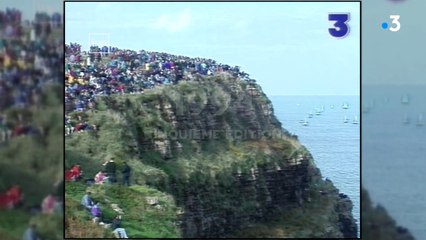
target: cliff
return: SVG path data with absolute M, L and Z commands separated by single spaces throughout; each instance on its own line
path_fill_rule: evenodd
M 159 214 L 145 215 L 150 206 L 142 206 L 140 214 L 131 214 L 123 224 L 131 237 L 145 237 L 154 235 L 145 222 L 156 222 L 168 230 L 156 232 L 154 237 L 174 236 L 193 237 L 357 237 L 357 226 L 352 215 L 352 203 L 346 195 L 339 193 L 330 180 L 323 180 L 321 174 L 308 150 L 292 135 L 282 128 L 275 116 L 272 104 L 256 83 L 244 81 L 224 74 L 210 77 L 199 77 L 194 81 L 158 87 L 140 94 L 97 98 L 96 110 L 83 113 L 72 113 L 97 126 L 97 131 L 76 133 L 66 138 L 66 167 L 80 163 L 87 177 L 94 176 L 106 159 L 113 157 L 119 162 L 126 160 L 134 170 L 132 180 L 136 188 L 143 185 L 146 190 L 142 191 L 130 188 L 122 191 L 131 191 L 135 198 L 144 198 L 163 194 L 167 218 Z M 66 184 L 66 208 L 70 215 L 77 212 L 76 203 L 83 193 L 83 187 Z M 108 195 L 108 186 L 90 188 L 97 193 L 96 198 L 109 203 L 114 196 Z M 124 212 L 131 212 L 132 204 L 127 204 L 129 200 L 118 196 L 114 201 L 123 206 Z M 73 229 L 67 225 L 67 231 L 72 235 Z
M 389 216 L 385 208 L 381 206 L 373 207 L 368 193 L 366 190 L 363 190 L 362 197 L 362 214 L 363 218 L 362 225 L 362 235 L 363 239 L 368 240 L 413 240 L 414 238 L 410 232 L 405 228 L 397 225 L 395 221 Z

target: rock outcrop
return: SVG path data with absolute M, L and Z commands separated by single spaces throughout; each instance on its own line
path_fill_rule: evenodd
M 284 236 L 321 237 L 357 237 L 357 226 L 352 214 L 352 203 L 346 195 L 340 194 L 330 181 L 323 180 L 321 174 L 308 150 L 298 142 L 297 137 L 288 133 L 274 115 L 273 105 L 262 91 L 259 85 L 224 75 L 184 82 L 171 86 L 166 86 L 151 90 L 139 95 L 107 97 L 98 100 L 98 106 L 106 106 L 106 110 L 97 110 L 88 117 L 100 130 L 95 134 L 81 134 L 66 141 L 70 151 L 79 150 L 81 154 L 92 159 L 103 159 L 107 154 L 129 159 L 130 165 L 136 168 L 134 175 L 136 183 L 149 185 L 174 196 L 177 204 L 183 211 L 179 213 L 183 237 L 220 237 L 229 236 L 260 223 L 265 223 L 276 217 L 284 217 L 283 221 L 299 220 L 283 227 Z M 96 172 L 96 167 L 89 162 L 84 166 L 87 172 Z M 305 214 L 295 213 L 300 210 Z
M 362 221 L 362 238 L 366 240 L 413 240 L 415 239 L 409 231 L 409 230 L 403 227 L 397 225 L 395 221 L 390 217 L 385 208 L 381 206 L 373 207 L 368 193 L 366 190 L 363 190 L 362 197 L 362 214 L 363 218 Z

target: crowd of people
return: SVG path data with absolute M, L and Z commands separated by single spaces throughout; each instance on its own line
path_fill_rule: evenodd
M 92 218 L 93 222 L 102 225 L 106 225 L 105 220 L 106 219 L 103 219 L 102 211 L 100 205 L 100 203 L 96 203 L 92 200 L 91 196 L 91 192 L 87 192 L 82 198 L 81 202 L 82 206 L 86 209 Z M 127 234 L 125 230 L 125 229 L 120 227 L 121 223 L 121 215 L 116 215 L 112 221 L 109 225 L 113 233 L 119 238 L 128 238 Z
M 13 118 L 7 115 L 6 111 L 14 108 L 19 109 L 27 109 L 35 106 L 39 106 L 41 102 L 41 95 L 45 86 L 52 83 L 63 84 L 63 49 L 62 40 L 51 37 L 53 30 L 61 27 L 61 16 L 58 12 L 51 16 L 45 13 L 37 13 L 35 17 L 34 21 L 23 21 L 21 11 L 14 9 L 6 9 L 6 11 L 0 11 L 0 143 L 7 141 L 16 136 L 29 135 L 37 133 L 38 126 L 33 126 L 31 119 Z
M 147 89 L 151 89 L 157 86 L 171 84 L 175 84 L 181 81 L 191 81 L 197 76 L 209 76 L 224 72 L 228 73 L 235 77 L 251 82 L 254 82 L 246 72 L 241 71 L 238 66 L 233 67 L 225 64 L 218 63 L 214 60 L 201 58 L 192 58 L 159 52 L 122 50 L 114 47 L 107 47 L 91 46 L 89 51 L 82 51 L 81 46 L 77 43 L 71 43 L 66 45 L 65 52 L 65 83 L 66 135 L 76 132 L 96 130 L 96 126 L 87 123 L 80 119 L 73 119 L 69 114 L 73 112 L 83 112 L 89 110 L 93 110 L 96 106 L 96 97 L 117 94 L 141 94 Z
M 92 199 L 91 194 L 91 192 L 87 192 L 83 197 L 81 200 L 81 204 L 88 212 L 92 218 L 94 223 L 97 223 L 101 225 L 108 226 L 109 226 L 114 234 L 117 238 L 128 238 L 127 234 L 125 229 L 121 227 L 121 215 L 116 215 L 110 224 L 106 224 L 104 221 L 100 204 L 99 202 L 95 203 Z
M 98 202 L 95 203 L 92 199 L 91 194 L 91 192 L 86 192 L 86 194 L 82 197 L 81 204 L 87 211 L 90 215 L 92 219 L 93 222 L 104 226 L 109 226 L 112 231 L 117 238 L 128 238 L 127 234 L 124 228 L 121 227 L 121 215 L 116 215 L 112 221 L 112 222 L 108 224 L 104 222 L 106 221 L 103 216 L 100 203 Z
M 101 170 L 96 174 L 94 178 L 89 178 L 85 179 L 83 176 L 83 171 L 80 165 L 74 165 L 69 169 L 65 171 L 65 178 L 66 182 L 83 181 L 90 186 L 94 184 L 98 185 L 109 184 L 117 184 L 117 165 L 113 159 L 111 159 L 102 164 L 104 170 Z M 88 192 L 81 198 L 81 204 L 91 217 L 94 222 L 102 225 L 110 227 L 117 238 L 128 238 L 126 231 L 120 227 L 121 221 L 121 216 L 117 215 L 110 224 L 106 224 L 103 218 L 102 211 L 100 203 L 96 202 L 96 203 L 92 200 L 90 191 Z M 121 172 L 123 177 L 122 184 L 126 186 L 130 186 L 130 181 L 131 167 L 126 163 L 128 162 L 123 162 L 122 168 Z
M 104 169 L 99 171 L 94 177 L 95 178 L 90 178 L 84 179 L 85 183 L 89 185 L 96 184 L 100 185 L 103 184 L 113 184 L 117 183 L 117 166 L 114 160 L 110 159 L 103 164 Z M 83 171 L 80 165 L 76 164 L 69 169 L 65 171 L 65 180 L 68 182 L 72 182 L 76 181 L 83 180 Z M 121 172 L 123 177 L 122 182 L 123 185 L 130 186 L 130 182 L 131 168 L 127 163 L 128 162 L 123 162 L 122 170 Z

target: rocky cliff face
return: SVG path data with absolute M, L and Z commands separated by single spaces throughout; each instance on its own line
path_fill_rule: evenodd
M 178 205 L 185 209 L 181 215 L 181 226 L 184 237 L 215 237 L 232 236 L 236 232 L 252 227 L 259 223 L 265 223 L 274 218 L 284 216 L 283 221 L 299 220 L 281 227 L 286 236 L 319 237 L 357 237 L 357 227 L 351 213 L 352 204 L 346 195 L 340 194 L 330 181 L 323 180 L 308 150 L 299 143 L 296 136 L 291 135 L 283 129 L 274 115 L 272 104 L 258 85 L 223 75 L 191 82 L 185 82 L 148 91 L 141 95 L 110 97 L 102 99 L 98 102 L 98 110 L 89 116 L 93 123 L 99 126 L 100 131 L 90 137 L 83 136 L 69 145 L 85 144 L 88 152 L 92 157 L 103 158 L 108 154 L 128 159 L 133 167 L 142 166 L 135 173 L 135 183 L 147 184 L 173 195 Z M 87 165 L 87 171 L 96 171 Z M 304 212 L 295 216 L 295 210 Z M 149 166 L 150 171 L 144 170 Z
M 362 228 L 363 230 L 362 235 L 363 239 L 370 240 L 386 240 L 390 239 L 395 240 L 414 240 L 414 238 L 410 232 L 405 228 L 397 225 L 393 219 L 389 216 L 386 210 L 382 206 L 373 207 L 368 193 L 366 190 L 363 190 L 362 199 L 362 217 L 363 215 Z
M 309 196 L 308 189 L 309 189 L 310 177 L 307 172 L 307 160 L 302 163 L 294 166 L 284 166 L 276 168 L 272 167 L 262 167 L 255 170 L 251 173 L 238 174 L 231 177 L 232 181 L 228 187 L 218 186 L 203 189 L 202 186 L 190 187 L 187 190 L 182 196 L 182 202 L 184 203 L 186 211 L 184 217 L 183 225 L 184 235 L 190 237 L 219 237 L 254 222 L 260 221 L 264 221 L 275 214 L 280 213 L 284 213 L 286 209 L 302 206 Z

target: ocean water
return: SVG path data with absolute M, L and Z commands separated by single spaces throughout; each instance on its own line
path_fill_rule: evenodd
M 360 98 L 357 96 L 271 96 L 270 99 L 273 103 L 275 114 L 282 124 L 283 128 L 287 129 L 290 133 L 297 135 L 301 143 L 306 146 L 313 156 L 316 164 L 321 171 L 323 177 L 329 178 L 340 191 L 340 192 L 348 195 L 354 204 L 353 213 L 359 227 L 360 219 L 360 124 L 353 124 L 353 120 L 357 118 L 359 123 L 360 117 Z M 315 115 L 316 109 L 324 108 L 323 112 L 319 115 Z M 308 120 L 308 126 L 304 126 L 299 120 Z M 349 105 L 348 109 L 343 109 L 342 106 L 345 102 Z M 349 123 L 343 123 L 346 115 Z M 313 117 L 309 119 L 308 115 L 312 111 Z
M 362 145 L 362 162 L 363 186 L 369 190 L 373 202 L 383 205 L 398 224 L 408 228 L 417 239 L 426 239 L 426 178 L 425 174 L 426 168 L 426 121 L 424 126 L 417 126 L 416 122 L 420 113 L 426 118 L 426 87 L 363 87 L 363 104 L 374 105 L 369 113 L 363 114 Z M 409 94 L 409 104 L 401 104 L 401 97 Z M 404 124 L 405 114 L 410 118 L 410 124 Z

